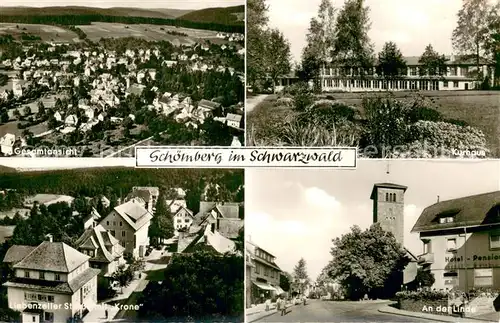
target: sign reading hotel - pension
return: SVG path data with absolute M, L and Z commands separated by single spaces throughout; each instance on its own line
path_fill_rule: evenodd
M 445 257 L 445 262 L 450 263 L 458 263 L 466 261 L 464 260 L 476 262 L 477 261 L 485 261 L 500 260 L 500 254 L 492 254 L 490 255 L 473 255 L 466 258 L 466 260 L 464 256 L 449 257 Z

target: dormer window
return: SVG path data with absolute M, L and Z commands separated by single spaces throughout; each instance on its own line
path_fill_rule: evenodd
M 437 220 L 440 224 L 451 223 L 455 222 L 455 216 L 462 210 L 458 209 L 450 209 L 442 212 L 437 215 Z
M 24 277 L 26 278 L 30 278 L 30 274 L 29 271 L 25 271 L 24 273 Z
M 443 217 L 439 218 L 439 223 L 442 224 L 446 223 L 450 223 L 454 222 L 454 217 L 450 217 L 452 216 L 448 217 Z

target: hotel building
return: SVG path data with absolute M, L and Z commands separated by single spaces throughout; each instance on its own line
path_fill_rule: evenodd
M 477 65 L 475 59 L 466 59 L 453 56 L 447 56 L 446 66 L 447 70 L 441 75 L 433 76 L 426 73 L 422 70 L 422 64 L 419 63 L 420 57 L 416 56 L 404 57 L 407 67 L 400 76 L 391 79 L 387 79 L 382 75 L 377 73 L 377 66 L 367 68 L 343 67 L 330 63 L 324 64 L 320 70 L 320 83 L 322 92 L 360 92 L 383 91 L 403 91 L 418 90 L 422 91 L 471 90 L 476 88 L 477 80 Z M 486 59 L 480 59 L 480 72 L 485 76 L 490 76 L 491 85 L 493 86 L 494 64 Z M 292 74 L 281 79 L 276 89 L 279 90 L 298 81 L 297 77 Z
M 247 295 L 247 305 L 252 304 L 257 304 L 263 302 L 266 298 L 271 298 L 284 293 L 284 291 L 280 286 L 280 277 L 282 272 L 278 265 L 275 263 L 276 257 L 271 254 L 267 251 L 263 249 L 251 242 L 247 241 L 246 244 L 246 255 L 247 259 L 251 264 L 247 270 L 247 275 L 246 279 L 247 283 L 247 293 L 251 295 L 249 299 Z
M 500 290 L 500 191 L 438 202 L 426 208 L 422 213 L 411 231 L 418 232 L 423 243 L 423 253 L 418 257 L 418 261 L 421 266 L 434 274 L 435 284 L 431 287 L 443 290 L 457 288 L 463 291 L 481 288 Z

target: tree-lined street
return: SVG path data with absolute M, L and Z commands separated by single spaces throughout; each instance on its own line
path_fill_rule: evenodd
M 339 302 L 316 300 L 308 300 L 307 305 L 298 305 L 290 307 L 286 315 L 282 317 L 279 312 L 272 315 L 261 319 L 255 322 L 433 322 L 422 318 L 415 318 L 382 313 L 377 310 L 382 307 L 386 306 L 389 302 L 374 302 L 370 301 L 366 302 Z

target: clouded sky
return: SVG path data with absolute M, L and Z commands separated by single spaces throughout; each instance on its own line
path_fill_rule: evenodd
M 130 0 L 46 0 L 42 1 L 38 0 L 0 0 L 0 6 L 25 6 L 38 7 L 61 6 L 81 6 L 106 8 L 111 7 L 128 7 L 151 8 L 185 9 L 190 10 L 201 9 L 211 7 L 226 7 L 246 4 L 244 0 L 148 0 L 144 1 Z
M 375 51 L 379 52 L 385 41 L 394 41 L 405 56 L 420 56 L 429 43 L 433 44 L 434 49 L 443 54 L 452 54 L 451 36 L 456 23 L 456 16 L 462 4 L 462 0 L 365 0 L 366 5 L 370 8 L 371 29 L 369 35 L 375 46 Z M 311 18 L 317 15 L 318 10 L 321 0 L 267 0 L 269 7 L 269 26 L 279 28 L 291 42 L 293 58 L 298 61 L 302 50 L 306 43 L 305 39 Z M 341 8 L 344 0 L 331 0 L 335 8 Z
M 355 223 L 365 230 L 372 224 L 372 202 L 369 197 L 374 183 L 387 182 L 408 186 L 405 196 L 405 247 L 416 255 L 422 254 L 422 245 L 417 234 L 409 233 L 424 208 L 435 203 L 439 194 L 440 201 L 471 195 L 499 190 L 499 161 L 467 162 L 431 161 L 391 161 L 387 175 L 387 161 L 360 160 L 357 170 L 329 170 L 247 169 L 245 173 L 246 189 L 246 214 L 245 229 L 247 237 L 253 242 L 277 257 L 277 263 L 283 270 L 291 273 L 301 257 L 306 260 L 309 276 L 314 280 L 330 259 L 331 240 L 348 232 Z

